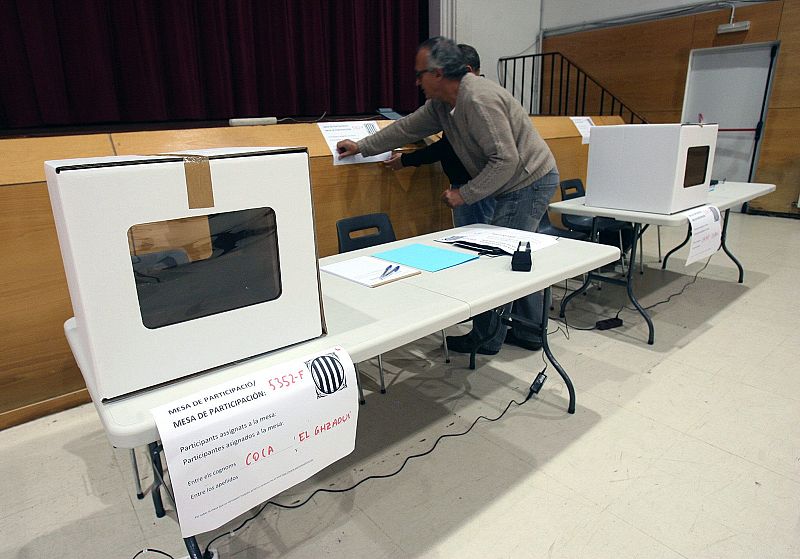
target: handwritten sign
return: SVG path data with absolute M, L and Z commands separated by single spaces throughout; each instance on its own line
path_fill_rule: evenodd
M 152 410 L 163 445 L 172 483 L 182 536 L 186 537 L 213 530 L 286 489 L 304 480 L 354 450 L 358 410 L 357 385 L 353 363 L 345 351 L 336 347 L 317 354 L 279 365 L 183 398 Z

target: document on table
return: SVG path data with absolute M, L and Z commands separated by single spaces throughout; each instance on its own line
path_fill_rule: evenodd
M 569 117 L 572 121 L 581 135 L 582 139 L 582 144 L 588 144 L 590 141 L 590 128 L 595 125 L 590 117 Z
M 529 242 L 532 253 L 557 243 L 557 237 L 515 229 L 494 227 L 492 228 L 470 228 L 456 234 L 437 239 L 435 241 L 454 244 L 458 247 L 460 242 L 469 245 L 477 245 L 481 247 L 497 248 L 511 255 L 521 243 L 525 246 Z
M 391 250 L 374 254 L 375 257 L 391 262 L 416 268 L 430 272 L 434 272 L 464 263 L 478 258 L 477 254 L 471 254 L 415 243 Z
M 721 244 L 721 216 L 718 207 L 707 205 L 688 210 L 684 212 L 690 223 L 692 234 L 688 257 L 685 264 L 689 265 L 697 261 L 712 255 L 718 250 Z
M 288 488 L 300 482 L 353 451 L 359 407 L 357 384 L 354 367 L 349 355 L 339 346 L 319 353 L 264 369 L 188 396 L 152 410 L 163 445 L 171 479 L 182 537 L 188 537 L 215 529 Z
M 385 161 L 390 158 L 392 152 L 386 152 L 373 156 L 366 157 L 360 154 L 344 158 L 340 158 L 335 145 L 342 140 L 349 139 L 355 142 L 363 138 L 380 131 L 376 121 L 347 121 L 345 122 L 327 122 L 317 123 L 332 154 L 334 165 L 354 164 Z
M 361 256 L 320 267 L 321 270 L 370 287 L 375 287 L 407 277 L 420 274 L 420 270 L 400 264 L 389 263 L 385 260 L 369 256 Z

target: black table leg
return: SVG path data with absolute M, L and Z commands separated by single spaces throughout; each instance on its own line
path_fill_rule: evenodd
M 687 225 L 687 234 L 683 242 L 682 242 L 677 246 L 670 250 L 664 257 L 662 263 L 662 269 L 666 268 L 668 257 L 687 244 L 691 237 L 691 225 Z
M 548 359 L 557 371 L 565 383 L 567 387 L 569 395 L 568 413 L 573 414 L 575 413 L 576 402 L 575 391 L 570 378 L 566 372 L 554 356 L 549 346 L 547 335 L 548 319 L 549 302 L 551 298 L 551 286 L 544 291 L 544 297 L 541 321 L 542 334 L 541 334 L 543 350 Z
M 203 555 L 196 539 L 197 538 L 193 536 L 189 538 L 184 538 L 184 540 L 190 559 L 206 559 L 211 557 L 210 553 Z
M 160 488 L 160 480 L 163 479 L 163 467 L 160 455 L 160 450 L 158 442 L 147 443 L 154 472 L 154 477 L 152 489 L 152 495 L 155 513 L 158 518 L 164 517 L 165 513 Z
M 633 271 L 635 264 L 637 243 L 641 243 L 641 235 L 643 232 L 641 228 L 641 224 L 634 224 L 634 233 L 631 251 L 630 262 L 627 275 L 626 288 L 627 293 L 630 300 L 634 305 L 638 311 L 644 318 L 648 326 L 648 345 L 654 345 L 654 326 L 652 320 L 646 310 L 640 304 L 636 298 L 633 289 Z
M 743 283 L 744 273 L 743 267 L 736 257 L 731 253 L 726 244 L 726 236 L 729 218 L 730 209 L 725 210 L 722 232 L 721 233 L 721 247 L 728 256 L 736 265 L 738 269 L 739 275 L 738 279 L 738 283 Z

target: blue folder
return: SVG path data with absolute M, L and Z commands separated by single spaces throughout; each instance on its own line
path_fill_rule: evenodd
M 463 253 L 422 244 L 411 244 L 400 248 L 373 254 L 372 256 L 396 263 L 431 272 L 438 271 L 479 258 L 476 254 Z

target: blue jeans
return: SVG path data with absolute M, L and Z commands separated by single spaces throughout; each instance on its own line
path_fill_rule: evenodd
M 464 204 L 453 209 L 453 222 L 455 227 L 457 227 L 474 224 L 490 224 L 493 216 L 496 203 L 495 199 L 491 197 L 487 197 L 472 204 Z M 464 185 L 454 185 L 450 188 L 457 189 Z
M 496 197 L 496 205 L 491 223 L 493 225 L 535 232 L 542 217 L 547 209 L 549 202 L 559 183 L 559 171 L 555 168 L 530 185 L 519 190 Z M 473 329 L 470 335 L 477 340 L 485 338 L 497 329 L 494 335 L 482 344 L 482 347 L 490 351 L 499 350 L 505 338 L 506 328 L 497 328 L 498 315 L 493 311 L 488 311 L 473 317 Z M 513 313 L 538 324 L 540 324 L 544 302 L 543 292 L 538 292 L 516 300 L 509 304 Z M 541 331 L 511 326 L 517 339 L 541 343 Z

